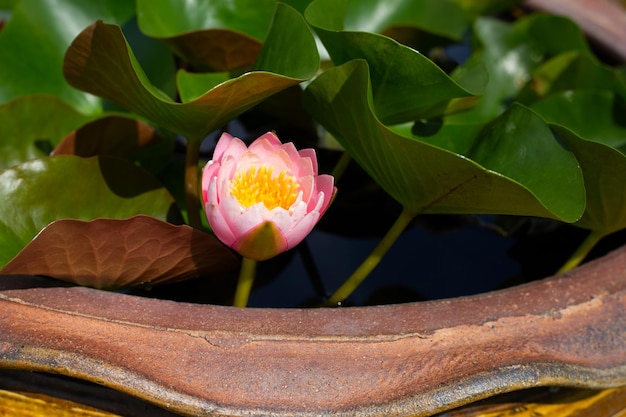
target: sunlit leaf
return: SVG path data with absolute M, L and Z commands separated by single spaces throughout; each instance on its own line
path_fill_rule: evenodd
M 312 24 L 336 65 L 355 59 L 365 59 L 369 65 L 372 79 L 373 101 L 378 117 L 385 123 L 398 123 L 436 116 L 442 114 L 450 99 L 458 97 L 466 97 L 472 94 L 453 80 L 433 62 L 420 53 L 385 36 L 369 32 L 344 30 L 344 20 L 348 19 L 350 9 L 354 2 L 317 0 L 308 7 L 305 18 Z
M 0 102 L 6 102 L 22 95 L 46 93 L 57 96 L 83 113 L 98 113 L 101 109 L 101 104 L 98 99 L 70 87 L 64 79 L 61 70 L 65 51 L 75 36 L 87 26 L 99 18 L 108 22 L 121 24 L 134 14 L 134 2 L 111 0 L 88 1 L 76 0 L 20 0 L 14 8 L 12 17 L 0 33 Z
M 218 85 L 231 79 L 230 74 L 225 72 L 216 72 L 200 73 L 188 72 L 184 70 L 180 70 L 177 74 L 177 81 L 178 91 L 182 102 L 190 102 L 195 100 L 202 96 L 205 92 L 214 88 Z
M 576 51 L 559 55 L 548 61 L 532 73 L 532 80 L 520 94 L 520 100 L 528 103 L 553 93 L 579 89 L 591 89 L 615 91 L 626 97 L 626 78 L 614 69 L 602 64 L 590 55 Z
M 205 29 L 226 29 L 240 32 L 260 41 L 264 39 L 269 29 L 276 6 L 276 0 L 213 0 L 209 2 L 202 0 L 188 0 L 181 4 L 180 0 L 136 0 L 137 6 L 137 16 L 140 27 L 144 33 L 154 37 L 169 37 L 188 32 Z
M 111 115 L 93 121 L 82 126 L 65 137 L 55 148 L 51 155 L 76 155 L 84 157 L 105 155 L 125 157 L 137 150 L 162 139 L 153 127 L 129 117 Z
M 414 135 L 409 125 L 396 126 L 391 129 L 380 122 L 374 114 L 367 67 L 364 61 L 356 60 L 322 73 L 306 90 L 305 105 L 324 126 L 335 136 L 362 167 L 392 196 L 410 211 L 429 213 L 493 213 L 541 216 L 573 221 L 580 217 L 584 209 L 584 192 L 581 173 L 571 153 L 563 147 L 543 120 L 523 106 L 516 106 L 482 129 L 480 125 L 445 126 L 442 135 L 448 137 L 439 144 L 436 127 L 424 140 Z M 451 141 L 451 134 L 462 138 L 454 151 L 440 147 Z
M 585 212 L 577 225 L 606 234 L 626 228 L 626 195 L 623 191 L 626 180 L 626 106 L 624 99 L 609 91 L 582 91 L 555 94 L 536 103 L 532 107 L 549 122 L 559 126 L 554 127 L 573 151 L 581 166 L 585 182 L 587 203 Z
M 415 27 L 436 34 L 458 40 L 470 26 L 470 18 L 455 1 L 447 0 L 317 0 L 312 2 L 306 12 L 306 17 L 313 25 L 322 27 L 329 30 L 341 30 L 380 33 L 387 28 L 393 26 L 406 26 Z
M 138 214 L 146 214 L 162 220 L 179 220 L 172 196 L 148 173 L 126 160 L 102 157 L 84 158 L 73 156 L 60 155 L 32 160 L 0 172 L 0 267 L 16 254 L 42 229 L 52 221 L 64 218 L 89 220 L 101 217 L 125 218 Z
M 532 72 L 546 60 L 568 51 L 577 51 L 583 54 L 591 54 L 580 30 L 572 21 L 561 17 L 545 15 L 531 15 L 512 24 L 490 18 L 479 18 L 473 26 L 474 46 L 472 54 L 465 65 L 485 65 L 489 74 L 489 80 L 478 104 L 470 111 L 457 115 L 457 121 L 488 121 L 507 109 L 511 102 L 517 99 L 517 95 L 531 79 Z
M 85 286 L 111 290 L 149 284 L 153 285 L 180 281 L 203 276 L 208 277 L 237 269 L 238 262 L 233 253 L 212 236 L 185 225 L 176 226 L 149 216 L 140 215 L 127 219 L 97 219 L 90 221 L 67 219 L 55 221 L 45 228 L 15 257 L 0 271 L 4 274 L 20 274 L 43 275 Z
M 100 96 L 134 112 L 173 132 L 183 135 L 193 141 L 200 141 L 209 133 L 271 95 L 288 87 L 303 81 L 288 74 L 279 74 L 262 71 L 249 72 L 205 92 L 194 100 L 182 104 L 174 102 L 151 84 L 137 63 L 118 26 L 98 22 L 81 33 L 73 42 L 66 55 L 64 73 L 69 82 L 76 87 Z M 289 49 L 282 52 L 295 59 L 305 55 L 317 55 L 313 37 L 301 16 L 288 6 L 279 6 L 272 30 L 281 31 L 281 21 L 298 21 L 301 29 L 297 34 L 283 34 L 290 38 Z M 294 62 L 293 67 L 298 75 L 302 74 L 302 65 Z M 315 71 L 317 67 L 308 69 L 311 76 Z M 311 58 L 304 60 L 308 63 L 316 60 Z
M 137 13 L 139 26 L 146 35 L 163 40 L 178 55 L 197 70 L 204 71 L 229 71 L 235 69 L 249 67 L 254 63 L 261 48 L 261 44 L 269 29 L 276 5 L 276 0 L 219 0 L 210 2 L 199 0 L 186 1 L 183 5 L 179 0 L 137 0 Z
M 180 65 L 173 53 L 171 49 L 160 40 L 145 35 L 138 27 L 137 19 L 131 19 L 122 26 L 122 30 L 131 50 L 133 50 L 138 61 L 151 83 L 172 98 L 177 98 L 176 81 L 176 75 L 177 69 Z
M 482 0 L 478 1 L 474 0 L 453 0 L 453 2 L 457 4 L 471 16 L 476 17 L 486 15 L 493 15 L 508 10 L 513 6 L 523 2 L 520 0 Z
M 48 155 L 64 136 L 92 119 L 79 113 L 67 104 L 53 96 L 39 95 L 21 97 L 0 106 L 0 171 L 9 167 L 28 160 Z
M 171 159 L 171 155 L 175 147 L 174 138 L 170 135 L 163 135 L 150 125 L 125 115 L 117 115 L 111 114 L 85 124 L 65 137 L 52 151 L 51 155 L 76 155 L 84 157 L 97 156 L 115 156 L 125 158 L 133 161 L 142 167 L 153 173 L 159 172 Z

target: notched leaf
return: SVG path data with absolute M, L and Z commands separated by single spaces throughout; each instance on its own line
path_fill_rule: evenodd
M 201 141 L 208 134 L 272 95 L 305 80 L 283 74 L 268 72 L 277 69 L 287 69 L 289 73 L 313 75 L 316 71 L 318 62 L 314 39 L 302 17 L 294 10 L 282 5 L 278 10 L 284 10 L 276 15 L 291 26 L 300 26 L 299 36 L 294 36 L 290 43 L 291 51 L 283 51 L 288 57 L 295 53 L 298 58 L 289 60 L 293 65 L 284 66 L 282 62 L 265 62 L 262 71 L 252 71 L 223 83 L 208 91 L 194 94 L 195 100 L 183 103 L 175 102 L 151 83 L 135 58 L 119 26 L 97 22 L 80 33 L 68 49 L 64 62 L 64 74 L 70 85 L 106 99 L 137 114 L 163 128 L 181 135 L 194 142 Z M 316 66 L 302 69 L 301 60 L 308 65 L 315 61 Z M 273 28 L 280 32 L 281 24 L 275 21 Z M 262 58 L 269 55 L 261 51 Z
M 236 269 L 238 264 L 234 254 L 211 235 L 194 229 L 186 225 L 176 226 L 149 216 L 140 215 L 125 219 L 112 219 L 104 218 L 87 221 L 68 219 L 57 220 L 46 227 L 0 271 L 4 274 L 20 274 L 43 275 L 84 286 L 110 290 L 132 287 L 176 282 L 193 278 L 214 276 Z
M 261 42 L 247 35 L 226 29 L 208 29 L 186 33 L 176 36 L 162 39 L 174 52 L 197 71 L 207 71 L 224 72 L 247 68 L 251 67 L 256 61 L 262 46 Z
M 127 117 L 117 116 L 108 116 L 89 123 L 70 133 L 58 144 L 51 155 L 74 155 L 85 157 L 104 155 L 125 157 L 147 145 L 163 139 L 154 128 L 142 122 Z

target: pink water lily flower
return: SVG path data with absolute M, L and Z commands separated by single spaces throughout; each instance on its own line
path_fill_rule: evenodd
M 219 139 L 213 157 L 202 170 L 202 193 L 208 222 L 218 238 L 243 256 L 258 261 L 268 259 L 297 245 L 309 234 L 331 202 L 335 191 L 334 178 L 329 175 L 319 175 L 315 151 L 311 149 L 297 150 L 292 142 L 282 144 L 274 133 L 269 132 L 259 137 L 248 148 L 240 139 L 225 133 Z

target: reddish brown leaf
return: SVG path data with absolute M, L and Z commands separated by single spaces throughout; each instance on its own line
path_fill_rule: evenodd
M 185 225 L 176 226 L 149 216 L 141 215 L 126 219 L 99 219 L 88 221 L 69 219 L 58 220 L 50 224 L 0 271 L 6 274 L 21 274 L 44 275 L 85 286 L 103 289 L 116 289 L 148 284 L 152 285 L 223 273 L 237 268 L 237 260 L 233 253 L 212 236 Z
M 178 36 L 163 39 L 181 58 L 200 71 L 212 71 L 223 72 L 250 67 L 254 64 L 261 49 L 261 42 L 244 34 L 224 29 L 209 29 L 189 32 Z
M 161 139 L 153 127 L 134 119 L 120 116 L 108 116 L 89 123 L 74 131 L 67 136 L 60 142 L 52 153 L 53 155 L 68 154 L 85 157 L 101 155 L 126 156 L 136 150 Z

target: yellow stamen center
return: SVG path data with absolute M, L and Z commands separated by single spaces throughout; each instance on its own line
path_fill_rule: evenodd
M 237 172 L 232 182 L 231 194 L 235 197 L 242 206 L 247 207 L 261 202 L 270 210 L 277 207 L 281 207 L 287 210 L 296 201 L 299 188 L 299 184 L 294 176 L 290 175 L 284 170 L 277 176 L 273 176 L 273 168 L 262 165 L 260 168 L 253 166 L 246 172 L 241 171 Z

